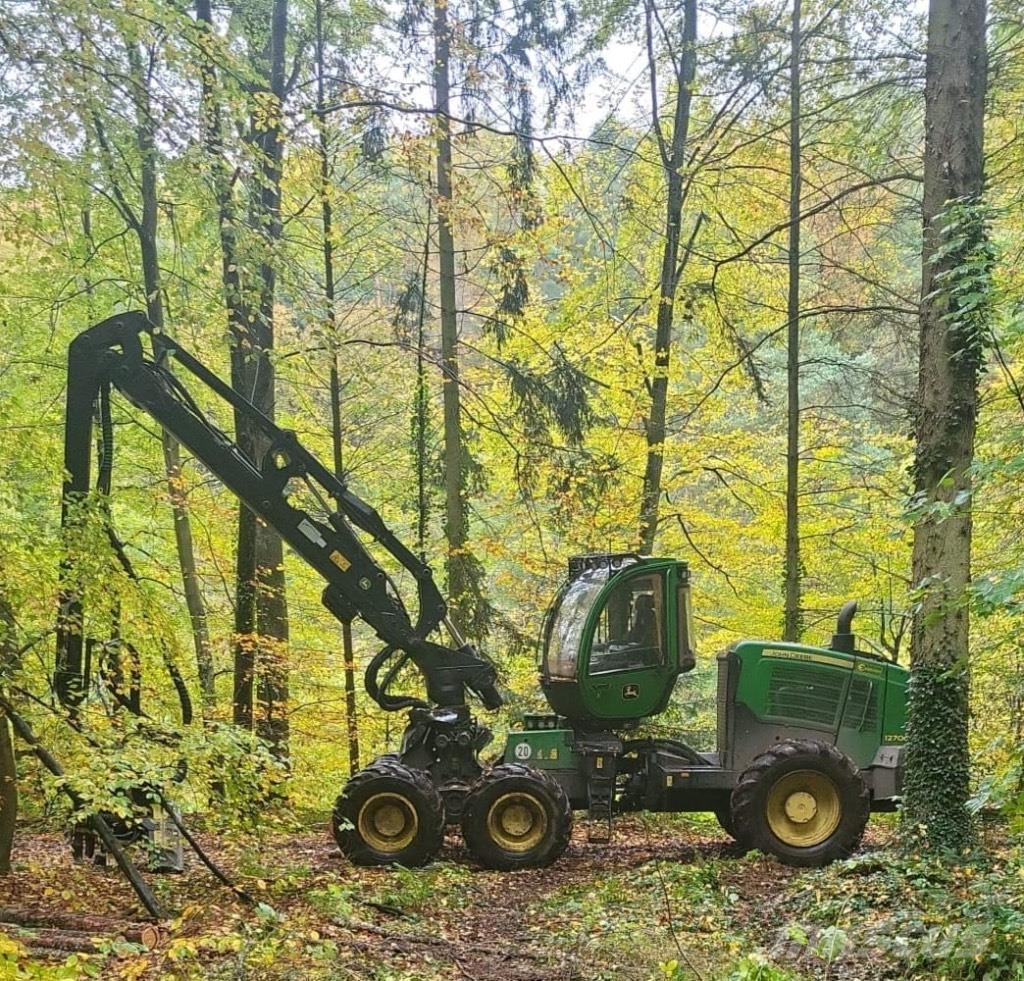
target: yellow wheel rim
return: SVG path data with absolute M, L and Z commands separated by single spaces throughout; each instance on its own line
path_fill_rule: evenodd
M 418 817 L 415 808 L 407 798 L 397 793 L 379 793 L 369 798 L 360 808 L 356 823 L 359 834 L 370 847 L 379 852 L 398 853 L 412 843 L 418 831 Z
M 514 792 L 499 797 L 491 806 L 487 816 L 487 827 L 490 838 L 503 850 L 516 853 L 525 853 L 537 846 L 543 839 L 548 826 L 548 816 L 542 802 L 530 793 Z
M 767 821 L 772 832 L 783 844 L 795 847 L 812 847 L 825 841 L 834 833 L 841 820 L 842 810 L 839 794 L 834 782 L 825 774 L 810 770 L 799 770 L 787 774 L 780 778 L 770 790 L 767 803 Z

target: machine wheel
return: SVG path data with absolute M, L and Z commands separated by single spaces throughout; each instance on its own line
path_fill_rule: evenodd
M 790 740 L 778 744 L 756 758 L 743 774 L 732 793 L 731 804 L 732 822 L 740 841 L 777 857 L 787 864 L 798 866 L 821 866 L 848 855 L 859 844 L 870 814 L 870 797 L 868 789 L 853 762 L 834 746 L 811 740 Z
M 562 787 L 545 772 L 522 764 L 501 764 L 484 773 L 471 788 L 463 806 L 462 829 L 467 847 L 475 859 L 486 868 L 501 870 L 546 866 L 556 860 L 567 848 L 572 829 L 572 814 L 569 801 Z
M 721 828 L 734 840 L 739 840 L 732 817 L 731 809 L 729 803 L 725 803 L 715 809 L 714 813 Z
M 394 760 L 382 757 L 350 778 L 335 805 L 332 822 L 334 836 L 341 850 L 354 864 L 363 866 L 397 864 L 409 867 L 424 866 L 435 856 L 443 841 L 444 809 L 440 796 L 427 773 L 409 768 Z

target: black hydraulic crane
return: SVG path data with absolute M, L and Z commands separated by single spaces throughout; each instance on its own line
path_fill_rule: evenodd
M 99 490 L 109 493 L 112 446 L 109 395 L 114 388 L 184 445 L 209 471 L 273 529 L 326 581 L 321 601 L 340 622 L 364 619 L 384 644 L 366 669 L 365 688 L 377 704 L 388 711 L 411 710 L 402 746 L 402 760 L 428 771 L 454 815 L 465 785 L 481 773 L 477 752 L 492 739 L 489 729 L 475 721 L 466 700 L 471 693 L 489 710 L 502 706 L 495 666 L 473 646 L 464 642 L 448 618 L 447 606 L 428 566 L 396 538 L 378 514 L 301 444 L 294 432 L 279 427 L 166 334 L 156 330 L 140 311 L 112 317 L 80 333 L 69 346 L 67 373 L 65 467 L 62 526 L 74 525 L 79 504 L 90 494 L 95 411 L 98 404 L 102 439 Z M 63 565 L 54 685 L 62 703 L 74 708 L 88 693 L 90 669 L 81 597 L 70 558 Z M 198 385 L 249 418 L 266 437 L 266 449 L 258 460 L 251 457 L 202 410 L 193 393 Z M 386 551 L 415 579 L 419 606 L 413 621 L 389 576 L 371 554 L 368 539 Z M 423 676 L 427 699 L 390 691 L 401 667 L 410 661 Z M 452 639 L 451 647 L 430 638 L 443 624 Z

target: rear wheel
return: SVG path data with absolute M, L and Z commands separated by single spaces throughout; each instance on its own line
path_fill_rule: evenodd
M 860 841 L 870 813 L 869 792 L 855 765 L 848 757 L 832 745 L 810 740 L 790 740 L 779 744 L 755 759 L 741 777 L 732 795 L 731 819 L 738 840 L 776 856 L 788 864 L 800 866 L 821 866 L 850 854 Z
M 428 774 L 405 766 L 391 759 L 381 758 L 349 779 L 335 806 L 332 824 L 335 838 L 343 853 L 355 864 L 364 866 L 398 864 L 408 867 L 423 866 L 435 856 L 443 841 L 444 811 L 441 799 Z
M 721 828 L 733 839 L 737 839 L 737 835 L 732 817 L 731 810 L 729 802 L 721 805 L 713 811 Z
M 556 860 L 566 849 L 571 835 L 572 815 L 568 799 L 562 787 L 544 772 L 521 764 L 502 764 L 481 775 L 471 789 L 463 806 L 462 829 L 467 847 L 475 859 L 486 868 L 504 870 L 545 866 Z

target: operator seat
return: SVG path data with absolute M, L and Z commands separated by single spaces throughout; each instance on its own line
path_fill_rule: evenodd
M 634 611 L 633 622 L 627 636 L 628 643 L 635 646 L 660 650 L 660 642 L 658 634 L 658 625 L 654 597 L 649 594 L 640 594 L 634 598 Z

